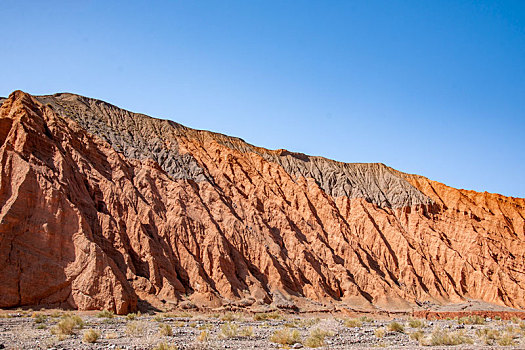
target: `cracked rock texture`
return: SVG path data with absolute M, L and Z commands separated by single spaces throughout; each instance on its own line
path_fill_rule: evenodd
M 107 308 L 123 314 L 136 309 L 140 303 L 166 309 L 178 305 L 218 306 L 233 303 L 244 305 L 271 304 L 285 308 L 315 303 L 355 308 L 404 310 L 430 303 L 444 304 L 472 299 L 525 309 L 525 199 L 455 189 L 419 176 L 401 173 L 382 164 L 348 164 L 281 150 L 272 151 L 250 145 L 237 138 L 187 128 L 176 123 L 129 112 L 101 101 L 70 94 L 35 97 L 16 90 L 0 106 L 0 279 L 0 307 L 31 305 L 50 305 L 83 309 Z

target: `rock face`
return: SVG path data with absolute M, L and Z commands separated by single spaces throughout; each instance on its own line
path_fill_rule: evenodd
M 136 309 L 141 302 L 160 308 L 182 305 L 219 306 L 230 302 L 243 305 L 271 303 L 281 308 L 311 302 L 356 307 L 399 309 L 430 303 L 440 304 L 472 299 L 525 309 L 525 200 L 452 188 L 423 177 L 401 173 L 382 164 L 347 164 L 282 150 L 272 151 L 249 145 L 242 140 L 128 112 L 101 101 L 70 94 L 35 96 L 16 91 L 0 104 L 0 279 L 0 306 L 49 305 L 87 309 L 108 308 L 122 314 Z

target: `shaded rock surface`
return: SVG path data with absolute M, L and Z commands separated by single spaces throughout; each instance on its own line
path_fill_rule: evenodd
M 272 151 L 252 146 L 237 138 L 187 128 L 179 124 L 126 111 L 101 101 L 70 94 L 34 97 L 17 90 L 0 106 L 0 277 L 0 308 L 24 305 L 54 305 L 84 309 L 108 308 L 124 314 L 142 304 L 167 309 L 178 304 L 216 307 L 243 300 L 255 300 L 255 305 L 270 304 L 290 308 L 307 301 L 363 308 L 409 309 L 428 302 L 440 304 L 475 299 L 525 309 L 525 199 L 455 189 L 419 176 L 404 174 L 381 164 L 347 164 L 280 150 Z

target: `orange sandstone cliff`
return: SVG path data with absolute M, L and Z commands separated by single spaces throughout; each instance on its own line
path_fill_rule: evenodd
M 188 128 L 173 122 L 132 113 L 101 101 L 70 94 L 34 96 L 18 91 L 1 102 L 0 116 L 0 307 L 44 305 L 78 308 L 83 310 L 107 308 L 121 314 L 135 310 L 141 304 L 161 309 L 192 304 L 211 307 L 226 305 L 270 305 L 290 309 L 300 305 L 334 305 L 375 309 L 400 309 L 472 299 L 523 309 L 525 305 L 525 199 L 455 189 L 420 176 L 404 174 L 381 164 L 348 164 L 281 150 L 272 151 L 250 145 L 237 138 Z

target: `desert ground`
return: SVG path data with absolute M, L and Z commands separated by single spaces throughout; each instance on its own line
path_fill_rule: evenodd
M 475 316 L 456 317 L 455 319 L 431 320 L 402 317 L 348 315 L 332 313 L 310 314 L 289 314 L 276 311 L 261 313 L 229 312 L 208 313 L 198 312 L 154 313 L 134 313 L 119 317 L 108 311 L 76 312 L 78 311 L 17 309 L 0 311 L 0 349 L 215 349 L 268 349 L 289 348 L 350 349 L 377 348 L 414 349 L 418 348 L 487 349 L 499 348 L 512 349 L 525 349 L 525 321 L 515 317 L 508 320 Z

